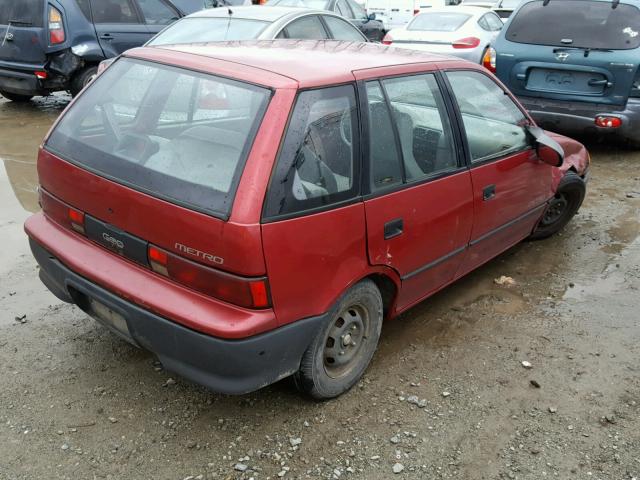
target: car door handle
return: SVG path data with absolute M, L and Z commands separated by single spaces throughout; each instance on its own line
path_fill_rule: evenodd
M 398 236 L 403 233 L 403 218 L 398 218 L 400 219 L 395 219 L 385 223 L 384 228 L 384 239 L 387 240 Z
M 591 86 L 601 86 L 610 87 L 614 84 L 606 79 L 598 80 L 596 79 L 592 79 L 588 81 L 588 85 Z
M 495 197 L 496 193 L 496 186 L 494 185 L 488 185 L 490 186 L 486 186 L 483 190 L 483 201 L 487 201 L 490 200 Z
M 114 38 L 111 34 L 107 33 L 105 34 L 101 34 L 99 38 L 103 40 L 113 40 Z

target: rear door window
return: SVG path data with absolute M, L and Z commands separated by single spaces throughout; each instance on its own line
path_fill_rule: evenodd
M 314 15 L 310 15 L 294 21 L 289 24 L 285 29 L 287 37 L 293 39 L 327 39 L 329 38 L 318 16 Z
M 383 80 L 382 84 L 385 89 L 399 137 L 404 165 L 406 181 L 414 181 L 453 170 L 458 168 L 457 156 L 454 147 L 451 127 L 442 95 L 433 73 Z
M 484 74 L 473 71 L 454 71 L 446 74 L 451 86 L 461 113 L 472 162 L 477 162 L 507 155 L 530 147 L 526 126 L 529 120 L 499 85 Z
M 179 16 L 175 10 L 160 0 L 137 0 L 140 7 L 145 18 L 145 23 L 152 25 L 166 25 L 171 23 L 179 18 Z
M 100 1 L 92 0 L 91 4 L 94 22 L 100 24 L 116 24 L 141 23 L 134 5 L 131 0 L 116 0 Z
M 326 15 L 323 18 L 331 33 L 332 38 L 337 40 L 354 41 L 361 42 L 365 40 L 359 30 L 354 25 L 347 21 L 337 17 Z
M 619 50 L 640 48 L 640 10 L 635 6 L 623 3 L 618 4 L 616 8 L 612 8 L 612 2 L 584 0 L 549 1 L 545 6 L 544 1 L 535 1 L 523 5 L 511 20 L 506 35 L 507 39 L 514 42 L 562 47 L 594 48 Z
M 270 96 L 269 90 L 244 83 L 158 64 L 130 59 L 120 59 L 104 72 L 76 102 L 54 130 L 45 147 L 63 158 L 97 174 L 130 187 L 190 208 L 223 217 L 229 214 L 237 183 Z
M 298 96 L 270 185 L 264 217 L 271 218 L 332 205 L 354 198 L 359 194 L 358 133 L 358 122 L 354 86 L 349 85 L 301 92 Z

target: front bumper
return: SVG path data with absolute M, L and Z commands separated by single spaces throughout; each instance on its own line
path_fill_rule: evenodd
M 192 330 L 153 313 L 114 294 L 70 270 L 38 243 L 30 238 L 31 249 L 40 267 L 40 279 L 61 300 L 75 304 L 115 333 L 132 343 L 156 354 L 166 369 L 217 392 L 228 394 L 242 394 L 254 391 L 291 375 L 299 369 L 301 357 L 325 320 L 324 316 L 308 318 L 265 333 L 238 340 L 221 339 Z M 97 302 L 127 323 L 125 328 L 97 313 L 93 306 Z
M 528 110 L 538 125 L 547 130 L 573 135 L 594 134 L 600 136 L 605 135 L 640 143 L 640 99 L 629 98 L 626 107 L 616 110 L 610 106 L 594 104 L 579 103 L 529 97 L 517 97 L 523 106 Z M 622 120 L 622 126 L 614 129 L 603 128 L 595 125 L 595 118 L 600 115 L 615 116 Z

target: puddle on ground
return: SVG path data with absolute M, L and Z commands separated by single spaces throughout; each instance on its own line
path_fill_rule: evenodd
M 15 195 L 19 202 L 19 206 L 13 207 L 14 203 L 2 205 L 3 209 L 20 207 L 29 212 L 38 211 L 36 161 L 38 149 L 44 137 L 57 117 L 70 101 L 70 96 L 65 94 L 57 94 L 49 97 L 39 97 L 25 104 L 21 104 L 0 100 L 0 158 L 3 162 L 9 182 Z M 20 217 L 23 212 L 15 212 L 14 218 Z
M 581 301 L 593 298 L 609 298 L 611 295 L 624 290 L 629 287 L 628 275 L 634 273 L 628 267 L 630 266 L 638 269 L 637 261 L 640 255 L 640 237 L 636 235 L 635 240 L 627 244 L 605 269 L 602 274 L 585 282 L 577 283 L 568 287 L 563 296 L 564 300 L 576 300 Z

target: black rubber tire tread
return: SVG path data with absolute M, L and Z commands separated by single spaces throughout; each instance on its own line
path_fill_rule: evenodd
M 377 347 L 383 321 L 383 304 L 381 295 L 379 290 L 373 281 L 367 279 L 360 282 L 347 291 L 332 308 L 327 321 L 319 331 L 311 344 L 305 352 L 301 361 L 300 370 L 292 377 L 298 390 L 318 400 L 323 400 L 337 397 L 352 388 L 360 379 L 369 365 Z M 328 332 L 339 313 L 346 307 L 357 302 L 367 307 L 371 321 L 371 335 L 367 340 L 367 346 L 360 356 L 358 364 L 349 374 L 337 379 L 329 377 L 324 369 L 323 350 Z
M 583 203 L 586 191 L 586 186 L 584 181 L 575 171 L 569 170 L 565 175 L 558 186 L 557 193 L 561 192 L 568 196 L 569 204 L 564 214 L 556 221 L 548 225 L 539 224 L 535 231 L 531 235 L 528 239 L 535 240 L 540 240 L 552 236 L 564 228 L 577 212 Z
M 19 103 L 25 103 L 31 100 L 34 97 L 27 95 L 23 95 L 0 91 L 0 95 L 11 101 Z
M 74 75 L 70 83 L 70 91 L 73 97 L 77 96 L 83 89 L 86 85 L 89 78 L 97 73 L 98 67 L 96 66 L 89 66 L 84 68 Z

